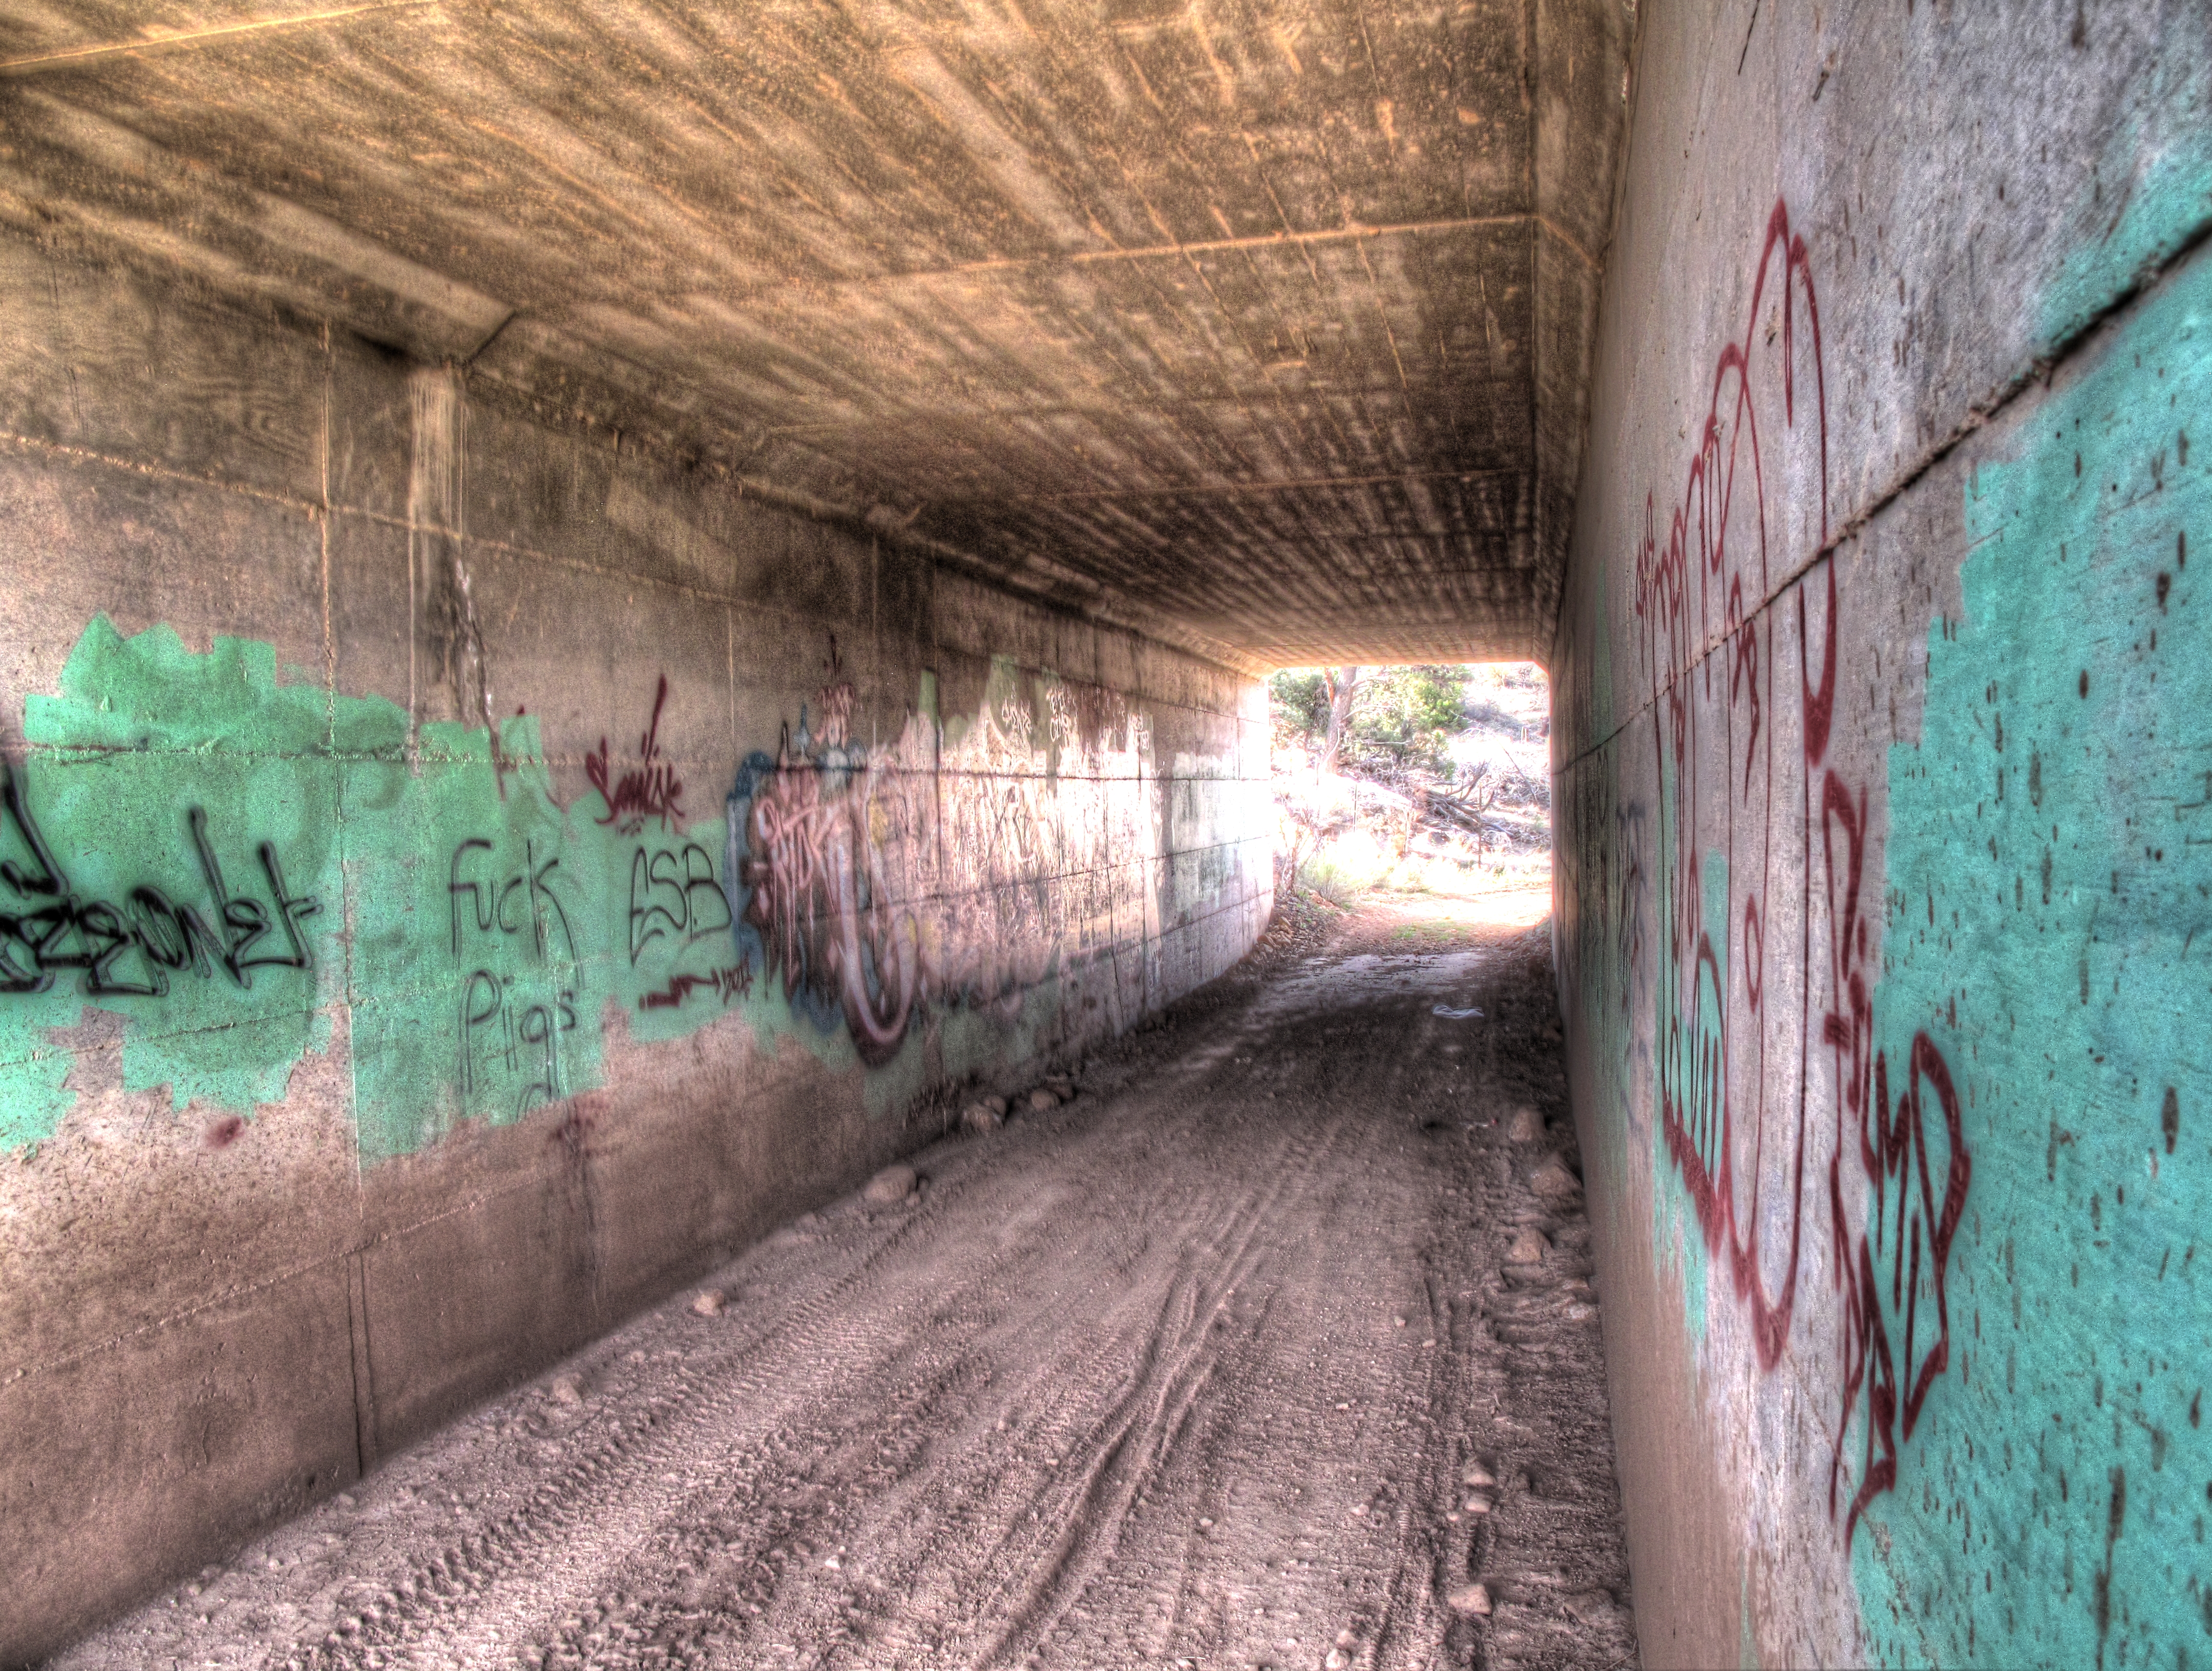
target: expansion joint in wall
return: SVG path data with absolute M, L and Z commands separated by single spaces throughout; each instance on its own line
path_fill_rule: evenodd
M 1969 408 L 1947 433 L 1926 447 L 1830 533 L 1819 547 L 1782 574 L 1752 614 L 1761 615 L 1814 568 L 1863 532 L 1875 519 L 1908 492 L 1971 436 L 1993 422 L 2022 395 L 2039 386 L 2048 390 L 2060 367 L 2090 348 L 2104 327 L 2148 289 L 2184 264 L 2212 238 L 2212 215 L 2191 228 L 2166 257 L 2148 264 L 2106 302 L 2051 347 Z M 1730 631 L 1709 635 L 1694 653 L 1656 685 L 1652 694 L 1607 732 L 1556 767 L 1554 775 L 1559 777 L 1607 746 L 1656 707 L 1659 697 L 1700 666 L 1729 640 Z

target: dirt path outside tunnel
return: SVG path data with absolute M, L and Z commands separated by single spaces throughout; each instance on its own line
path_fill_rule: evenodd
M 921 1188 L 896 1206 L 853 1198 L 781 1230 L 712 1279 L 728 1303 L 708 1316 L 679 1296 L 64 1656 L 62 1666 L 1376 1668 L 1627 1666 L 1635 1661 L 1595 1308 L 1550 985 L 1549 927 L 1490 901 L 1375 900 L 1326 930 L 1278 933 L 1241 969 L 1085 1065 L 1072 1103 L 918 1155 Z

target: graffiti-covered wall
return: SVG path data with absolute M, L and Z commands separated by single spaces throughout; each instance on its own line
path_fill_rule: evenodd
M 1265 714 L 1259 686 L 1145 640 L 1018 603 L 887 546 L 793 516 L 479 385 L 307 326 L 200 311 L 143 283 L 9 246 L 0 255 L 0 1659 L 11 1662 L 303 1502 L 941 1129 L 950 1087 L 1018 1088 L 1223 969 L 1249 945 L 1270 908 Z
M 2212 518 L 2212 70 L 2202 5 L 1765 8 L 1647 6 L 1626 179 L 1608 261 L 1589 452 L 1556 660 L 1562 990 L 1600 1247 L 1617 1435 L 1646 1665 L 2212 1665 L 2212 1434 L 2203 1423 L 2212 1356 L 2212 605 L 2197 599 Z

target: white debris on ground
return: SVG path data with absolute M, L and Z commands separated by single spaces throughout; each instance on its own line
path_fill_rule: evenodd
M 1619 1668 L 1635 1659 L 1584 1217 L 1548 986 L 1547 933 L 1443 924 L 1370 901 L 1324 950 L 1279 936 L 1273 970 L 1247 969 L 1014 1109 L 997 1107 L 836 1206 L 805 1216 L 710 1277 L 64 1656 L 62 1666 L 1072 1668 Z M 1436 1006 L 1484 1010 L 1484 1021 L 1439 1019 Z

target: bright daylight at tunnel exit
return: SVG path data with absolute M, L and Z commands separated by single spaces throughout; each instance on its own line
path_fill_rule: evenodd
M 2212 0 L 87 0 L 0 11 L 0 1668 L 1588 1671 L 1764 1666 L 2212 1671 L 2212 652 L 2194 605 L 2212 524 Z

